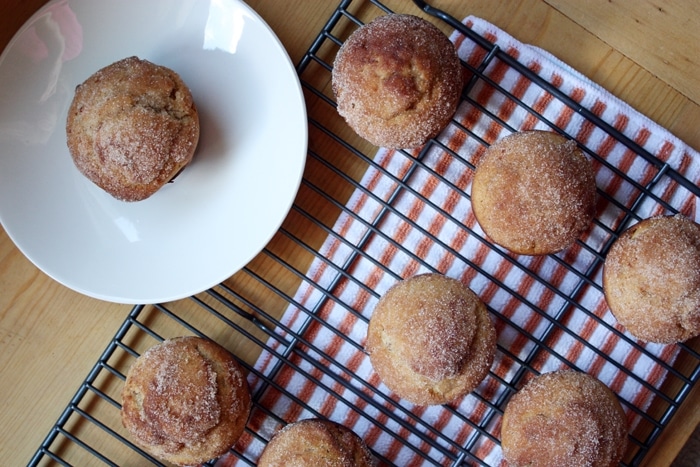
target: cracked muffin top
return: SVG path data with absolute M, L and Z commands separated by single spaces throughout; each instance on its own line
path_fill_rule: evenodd
M 453 44 L 441 30 L 422 18 L 405 14 L 388 14 L 379 17 L 354 31 L 343 44 L 335 58 L 332 74 L 332 88 L 337 100 L 337 111 L 357 134 L 374 145 L 392 148 L 414 148 L 422 145 L 429 139 L 438 135 L 449 123 L 457 108 L 464 82 L 462 68 Z
M 68 114 L 66 126 L 67 144 L 75 165 L 83 175 L 115 198 L 125 201 L 141 201 L 151 196 L 176 175 L 192 160 L 199 138 L 199 118 L 191 92 L 177 73 L 170 69 L 135 57 L 129 57 L 102 68 L 77 87 Z

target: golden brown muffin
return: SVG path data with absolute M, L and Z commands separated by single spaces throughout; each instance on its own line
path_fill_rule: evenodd
M 572 141 L 552 132 L 538 131 L 525 131 L 511 134 L 501 139 L 488 148 L 476 169 L 472 186 L 471 202 L 475 216 L 484 231 L 493 242 L 515 253 L 531 255 L 539 255 L 558 252 L 568 247 L 589 228 L 595 214 L 596 192 L 595 176 L 592 165 Z
M 228 351 L 214 342 L 199 337 L 189 336 L 167 340 L 149 349 L 140 356 L 129 369 L 122 393 L 122 422 L 136 443 L 156 457 L 177 465 L 194 465 L 222 455 L 235 444 L 245 428 L 251 407 L 251 399 L 247 382 L 242 368 Z
M 335 59 L 332 74 L 332 88 L 337 100 L 338 112 L 359 135 L 374 145 L 393 148 L 413 148 L 421 145 L 445 128 L 456 111 L 464 81 L 462 69 L 453 44 L 437 27 L 418 17 L 410 15 L 389 14 L 379 17 L 354 31 L 341 47 Z
M 387 387 L 403 398 L 418 405 L 433 405 L 451 402 L 475 389 L 485 377 L 493 361 L 496 344 L 496 333 L 485 306 L 478 296 L 458 280 L 432 273 L 414 276 L 392 286 L 380 299 L 369 322 L 366 346 L 373 367 Z
M 683 215 L 655 217 L 643 220 L 625 231 L 612 246 L 606 258 L 603 275 L 603 287 L 606 300 L 614 316 L 631 334 L 644 341 L 668 344 L 685 341 L 700 334 L 700 226 Z
M 190 90 L 176 73 L 169 69 L 135 57 L 130 57 L 114 63 L 98 71 L 77 87 L 68 114 L 66 126 L 67 144 L 74 162 L 79 171 L 98 186 L 116 198 L 125 201 L 138 201 L 148 198 L 174 177 L 191 161 L 199 139 L 199 118 Z
M 306 419 L 286 426 L 275 435 L 266 446 L 258 462 L 258 467 L 369 467 L 374 465 L 373 456 L 361 438 L 348 428 L 331 421 L 319 419 Z
M 501 440 L 504 457 L 510 467 L 552 467 L 571 466 L 610 467 L 617 466 L 625 452 L 627 444 L 627 427 L 625 414 L 617 398 L 607 386 L 588 374 L 569 369 L 540 375 L 532 380 L 511 398 L 505 410 L 502 421 Z

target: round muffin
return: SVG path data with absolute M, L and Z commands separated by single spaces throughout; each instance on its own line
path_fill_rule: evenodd
M 684 215 L 654 217 L 643 220 L 625 231 L 613 244 L 606 258 L 603 273 L 603 289 L 608 306 L 615 317 L 633 336 L 645 341 L 667 344 L 681 342 L 700 335 L 700 226 Z
M 189 336 L 167 340 L 149 349 L 140 356 L 129 369 L 122 393 L 122 423 L 137 444 L 154 456 L 177 465 L 196 465 L 222 455 L 237 442 L 245 427 L 251 408 L 251 398 L 243 369 L 227 350 L 215 343 L 199 337 Z
M 306 419 L 286 426 L 275 435 L 266 446 L 258 462 L 257 467 L 300 467 L 313 466 L 336 467 L 369 467 L 374 465 L 373 457 L 363 440 L 350 429 L 334 422 L 320 419 Z
M 190 91 L 180 77 L 172 70 L 135 57 L 128 57 L 99 70 L 77 87 L 68 113 L 66 126 L 67 144 L 74 163 L 82 174 L 113 197 L 125 201 L 141 201 L 151 196 L 176 175 L 192 160 L 199 138 L 199 117 Z
M 471 199 L 474 215 L 484 231 L 493 242 L 514 253 L 530 255 L 540 255 L 558 252 L 568 247 L 589 228 L 595 214 L 596 192 L 595 175 L 592 165 L 578 148 L 575 142 L 553 132 L 533 130 L 513 133 L 497 141 L 487 149 L 475 172 L 472 187 Z
M 483 303 L 476 294 L 459 281 L 439 274 L 429 273 L 411 277 L 392 286 L 380 299 L 369 322 L 366 346 L 373 367 L 387 387 L 403 398 L 417 405 L 435 405 L 451 402 L 475 389 L 485 377 L 494 359 L 496 344 L 495 328 Z
M 456 111 L 464 81 L 462 69 L 454 46 L 443 32 L 427 21 L 415 16 L 402 14 L 388 14 L 377 18 L 354 31 L 341 47 L 336 56 L 332 73 L 332 88 L 337 100 L 337 110 L 355 132 L 374 145 L 392 148 L 411 148 L 420 146 L 445 128 Z
M 562 370 L 537 376 L 511 398 L 502 417 L 501 440 L 503 454 L 510 467 L 550 467 L 570 466 L 611 467 L 619 465 L 627 445 L 627 429 L 625 413 L 616 397 L 608 387 L 590 375 L 572 370 Z

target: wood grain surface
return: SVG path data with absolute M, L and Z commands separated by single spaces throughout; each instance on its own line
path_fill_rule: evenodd
M 431 3 L 460 19 L 470 14 L 482 17 L 510 33 L 519 40 L 545 48 L 680 137 L 696 149 L 700 149 L 700 5 L 694 0 L 663 2 L 647 0 L 469 0 L 435 0 Z M 3 402 L 0 421 L 0 465 L 21 465 L 27 463 L 129 311 L 130 306 L 102 302 L 71 291 L 40 272 L 15 246 L 4 230 L 0 230 L 0 398 Z M 294 62 L 298 62 L 336 5 L 333 0 L 301 0 L 297 2 L 278 2 L 250 0 L 249 4 L 264 18 L 280 38 Z M 670 423 L 644 464 L 652 466 L 670 465 L 700 422 L 700 391 L 696 386 L 680 412 Z M 44 0 L 4 0 L 0 17 L 0 50 L 4 48 L 25 21 L 44 4 Z M 387 0 L 386 4 L 395 11 L 421 14 L 410 1 Z M 284 248 L 282 242 L 274 248 Z

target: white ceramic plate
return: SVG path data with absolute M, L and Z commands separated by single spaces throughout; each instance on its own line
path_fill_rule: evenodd
M 65 286 L 95 298 L 122 303 L 156 303 L 182 298 L 206 289 L 228 278 L 260 252 L 282 223 L 299 188 L 306 156 L 307 138 L 306 113 L 300 84 L 292 63 L 275 34 L 251 8 L 237 0 L 53 0 L 33 16 L 16 35 L 0 57 L 0 221 L 11 239 L 36 266 Z M 171 183 L 146 200 L 134 204 L 117 201 L 83 177 L 74 166 L 66 146 L 65 119 L 76 86 L 100 68 L 132 54 L 174 69 L 190 87 L 200 114 L 201 138 L 192 163 Z

